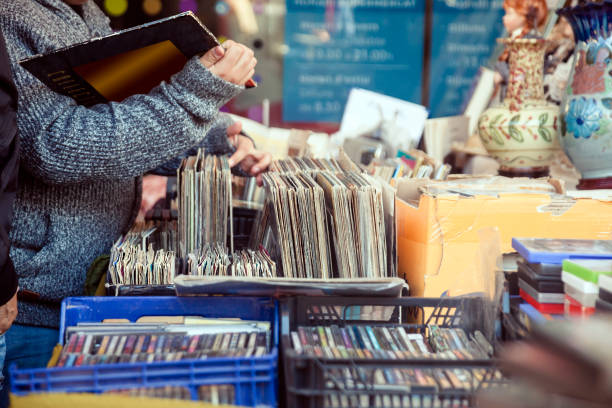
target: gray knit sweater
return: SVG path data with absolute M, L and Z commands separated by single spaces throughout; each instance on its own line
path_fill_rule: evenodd
M 25 57 L 47 52 L 111 32 L 108 19 L 91 0 L 76 11 L 61 0 L 0 0 L 0 28 L 4 33 L 12 65 L 14 80 L 19 93 L 18 108 L 18 126 L 22 149 L 20 178 L 11 234 L 11 256 L 18 274 L 20 287 L 40 294 L 43 302 L 59 302 L 64 297 L 82 294 L 87 268 L 96 257 L 107 252 L 112 244 L 131 224 L 139 207 L 141 191 L 140 175 L 166 162 L 202 141 L 217 119 L 218 108 L 244 89 L 215 77 L 194 58 L 167 83 L 162 83 L 147 95 L 134 95 L 119 103 L 100 104 L 89 108 L 78 106 L 70 98 L 54 93 L 16 63 Z M 18 323 L 57 327 L 59 322 L 59 308 L 51 304 L 20 302 Z M 211 148 L 230 147 L 221 131 L 206 140 Z

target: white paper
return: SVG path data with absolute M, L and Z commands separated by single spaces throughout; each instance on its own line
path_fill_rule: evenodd
M 464 144 L 467 140 L 469 135 L 469 129 L 470 119 L 466 116 L 454 116 L 426 120 L 425 126 L 425 146 L 427 154 L 438 162 L 442 163 L 447 154 L 451 153 L 453 142 Z
M 401 149 L 408 149 L 417 145 L 423 132 L 425 121 L 429 115 L 426 108 L 420 105 L 360 88 L 352 88 L 344 112 L 339 133 L 345 138 L 356 137 L 381 128 L 383 140 L 394 148 Z
M 290 129 L 285 129 L 265 126 L 258 122 L 236 115 L 230 114 L 233 120 L 242 123 L 243 131 L 249 135 L 254 140 L 257 147 L 260 150 L 268 152 L 272 155 L 274 159 L 281 159 L 287 157 L 289 148 L 289 139 L 291 131 Z

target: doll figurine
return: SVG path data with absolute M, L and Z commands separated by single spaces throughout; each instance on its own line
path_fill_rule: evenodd
M 503 6 L 505 13 L 503 20 L 504 26 L 511 39 L 526 38 L 536 38 L 541 36 L 537 32 L 546 22 L 548 11 L 547 5 L 545 0 L 504 0 Z M 497 72 L 495 77 L 495 81 L 497 89 L 501 85 L 505 87 L 509 74 L 508 60 L 509 56 L 509 52 L 507 48 L 501 55 L 496 66 Z
M 544 24 L 547 18 L 547 9 L 545 0 L 504 0 L 505 15 L 503 21 L 510 37 L 499 40 L 506 47 L 497 65 L 500 78 L 507 77 L 507 89 L 503 89 L 505 96 L 502 103 L 488 109 L 480 115 L 478 124 L 479 134 L 486 149 L 500 164 L 499 174 L 512 177 L 541 177 L 547 175 L 550 163 L 559 148 L 557 134 L 559 119 L 559 107 L 555 104 L 547 102 L 544 98 L 543 87 L 544 64 L 547 42 L 538 31 Z

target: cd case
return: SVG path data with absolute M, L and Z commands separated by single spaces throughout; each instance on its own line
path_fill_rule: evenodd
M 519 278 L 519 285 L 520 289 L 526 293 L 538 303 L 553 304 L 558 304 L 563 303 L 564 299 L 564 293 L 546 293 L 540 292 L 536 289 L 523 280 Z
M 563 282 L 572 286 L 578 290 L 584 293 L 590 293 L 597 294 L 599 289 L 597 285 L 591 282 L 585 281 L 574 275 L 570 273 L 564 271 L 562 274 L 562 280 Z
M 612 292 L 612 276 L 606 275 L 601 275 L 599 279 L 598 285 L 600 289 L 604 289 L 608 291 L 608 292 Z
M 612 303 L 612 292 L 602 288 L 600 288 L 599 291 L 599 299 L 600 299 L 604 301 Z
M 549 279 L 549 277 L 543 278 L 535 273 L 527 267 L 519 264 L 518 275 L 519 278 L 534 288 L 539 292 L 554 293 L 563 293 L 564 291 L 563 283 L 560 278 L 560 276 L 555 279 Z
M 539 312 L 545 314 L 564 314 L 564 303 L 540 303 L 521 288 L 520 291 L 521 297 L 535 309 Z
M 601 275 L 612 275 L 612 260 L 577 260 L 569 261 L 567 260 L 563 262 L 563 271 L 574 275 L 582 280 L 596 284 L 597 284 Z
M 597 299 L 596 303 L 596 307 L 595 305 L 597 311 L 610 312 L 612 312 L 612 302 L 606 302 L 605 300 L 601 299 Z
M 593 293 L 583 292 L 577 288 L 571 285 L 566 283 L 564 286 L 566 296 L 570 297 L 578 303 L 581 307 L 591 308 L 595 306 L 595 303 L 598 297 L 598 293 Z
M 563 239 L 516 238 L 513 238 L 512 243 L 513 248 L 524 258 L 531 263 L 541 263 L 561 265 L 564 260 L 569 259 L 591 258 L 604 259 L 612 259 L 612 240 L 585 240 Z
M 527 262 L 524 258 L 520 258 L 517 260 L 517 264 L 520 270 L 522 264 L 522 268 L 528 268 L 532 272 L 537 275 L 544 280 L 556 280 L 560 279 L 561 274 L 562 270 L 562 266 L 558 264 L 537 263 L 533 263 Z

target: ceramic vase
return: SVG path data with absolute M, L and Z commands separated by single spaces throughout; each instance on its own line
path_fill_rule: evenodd
M 501 39 L 497 41 L 504 43 L 509 51 L 509 75 L 506 95 L 502 104 L 488 109 L 479 118 L 478 127 L 479 135 L 488 153 L 500 163 L 500 174 L 512 176 L 539 176 L 548 174 L 548 167 L 560 147 L 558 141 L 558 129 L 560 125 L 559 106 L 545 101 L 543 91 L 543 68 L 546 43 L 545 39 Z
M 582 175 L 578 188 L 586 189 L 593 188 L 612 188 L 612 26 L 612 2 L 607 2 L 561 9 L 557 12 L 567 19 L 572 27 L 576 42 L 573 64 L 562 109 L 563 125 L 561 131 L 560 142 L 569 158 Z

